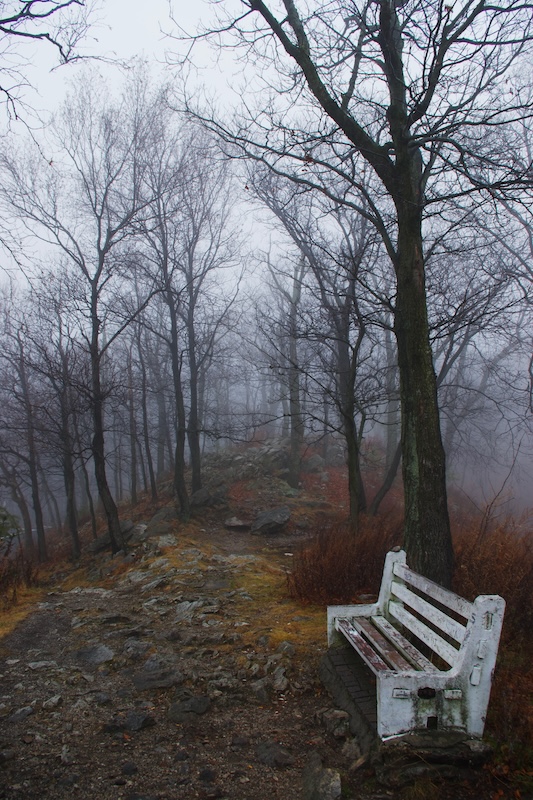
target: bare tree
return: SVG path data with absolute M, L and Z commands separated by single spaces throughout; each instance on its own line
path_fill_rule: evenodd
M 4 309 L 2 332 L 3 343 L 2 352 L 2 364 L 4 375 L 4 386 L 10 385 L 9 397 L 3 406 L 1 429 L 0 451 L 8 463 L 13 460 L 23 462 L 27 472 L 36 531 L 38 561 L 43 562 L 47 560 L 47 554 L 42 497 L 42 486 L 39 465 L 38 415 L 39 409 L 38 388 L 32 378 L 27 351 L 30 344 L 27 335 L 27 325 L 13 309 Z M 5 466 L 4 475 L 12 471 Z
M 146 179 L 148 195 L 151 199 L 142 232 L 146 247 L 145 255 L 151 275 L 168 310 L 167 331 L 161 331 L 170 351 L 176 412 L 174 474 L 174 488 L 182 516 L 189 514 L 189 498 L 185 478 L 185 443 L 189 446 L 193 493 L 201 487 L 202 387 L 216 344 L 222 333 L 225 320 L 236 296 L 235 284 L 228 289 L 224 287 L 223 271 L 235 266 L 238 240 L 235 229 L 230 223 L 232 205 L 227 161 L 215 158 L 214 143 L 203 129 L 178 127 L 163 105 L 155 105 L 154 117 L 158 119 L 158 129 L 152 135 Z
M 23 47 L 25 43 L 38 41 L 46 43 L 56 51 L 60 63 L 64 64 L 80 58 L 79 44 L 88 32 L 90 11 L 92 3 L 80 0 L 8 0 L 1 3 L 0 11 L 0 94 L 3 98 L 9 115 L 16 118 L 23 103 L 23 88 L 27 85 L 26 72 L 30 59 L 25 55 Z
M 447 5 L 439 0 L 418 0 L 408 3 L 389 0 L 351 2 L 338 0 L 328 4 L 242 0 L 240 17 L 216 5 L 222 17 L 216 28 L 217 39 L 229 36 L 263 67 L 261 105 L 233 127 L 192 109 L 223 137 L 232 151 L 267 162 L 274 171 L 286 174 L 300 184 L 314 185 L 367 215 L 380 232 L 395 272 L 396 286 L 394 329 L 397 342 L 401 395 L 403 472 L 405 501 L 405 545 L 413 567 L 447 586 L 452 582 L 453 558 L 447 504 L 445 467 L 427 313 L 423 227 L 445 211 L 447 201 L 461 196 L 466 205 L 474 195 L 529 179 L 513 162 L 512 152 L 498 149 L 493 131 L 515 119 L 530 117 L 530 104 L 518 94 L 510 94 L 504 82 L 516 63 L 530 51 L 533 32 L 533 5 L 519 0 L 493 4 L 466 0 Z M 377 181 L 371 191 L 360 180 L 365 161 Z
M 124 245 L 133 233 L 133 223 L 145 201 L 141 198 L 142 162 L 141 155 L 147 119 L 143 114 L 143 87 L 124 93 L 119 103 L 103 102 L 102 93 L 87 75 L 69 99 L 55 128 L 56 146 L 60 148 L 60 163 L 39 161 L 18 163 L 13 159 L 4 158 L 4 169 L 7 178 L 3 193 L 5 206 L 15 212 L 31 237 L 37 237 L 44 245 L 57 247 L 73 269 L 72 288 L 77 293 L 76 300 L 85 319 L 81 332 L 89 356 L 90 374 L 89 397 L 93 423 L 92 454 L 98 491 L 106 514 L 112 549 L 116 551 L 123 546 L 117 508 L 107 480 L 104 410 L 110 387 L 103 384 L 103 362 L 110 347 L 131 321 L 136 312 L 126 311 L 117 302 L 129 261 Z

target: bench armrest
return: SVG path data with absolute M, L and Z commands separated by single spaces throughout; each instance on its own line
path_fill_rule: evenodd
M 338 634 L 335 628 L 335 620 L 338 618 L 360 616 L 373 616 L 379 613 L 379 607 L 377 602 L 372 604 L 327 606 L 327 625 L 328 647 L 337 646 L 344 642 L 343 637 Z

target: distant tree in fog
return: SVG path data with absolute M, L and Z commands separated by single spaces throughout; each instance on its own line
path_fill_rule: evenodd
M 141 194 L 142 155 L 148 121 L 144 114 L 142 85 L 135 90 L 126 89 L 117 103 L 105 98 L 103 88 L 90 75 L 82 79 L 68 99 L 53 129 L 55 146 L 59 151 L 58 161 L 45 161 L 39 154 L 30 160 L 27 155 L 20 158 L 4 157 L 3 168 L 6 179 L 3 190 L 4 204 L 14 210 L 25 229 L 27 243 L 34 236 L 46 246 L 57 248 L 76 276 L 77 301 L 83 322 L 80 335 L 90 359 L 90 382 L 89 397 L 93 424 L 92 439 L 92 454 L 98 490 L 106 515 L 112 548 L 115 552 L 123 545 L 117 509 L 107 480 L 104 409 L 110 387 L 103 384 L 103 363 L 110 346 L 131 320 L 131 315 L 122 313 L 118 299 L 128 267 L 128 257 L 124 248 L 133 233 L 133 223 L 146 203 Z

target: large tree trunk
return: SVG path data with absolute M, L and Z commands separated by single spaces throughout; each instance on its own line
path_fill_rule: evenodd
M 24 359 L 23 345 L 19 339 L 19 355 L 18 370 L 24 406 L 26 427 L 26 438 L 28 453 L 27 461 L 29 469 L 32 500 L 37 538 L 37 552 L 39 562 L 44 562 L 48 559 L 39 483 L 36 441 L 35 437 L 34 414 L 32 406 Z
M 132 506 L 137 505 L 138 501 L 137 480 L 138 476 L 137 461 L 137 436 L 134 399 L 133 384 L 133 372 L 131 355 L 130 351 L 128 361 L 128 406 L 129 428 L 130 458 L 130 484 L 131 502 Z
M 416 197 L 397 203 L 398 226 L 397 294 L 394 326 L 397 343 L 400 380 L 402 463 L 405 505 L 405 547 L 410 567 L 445 586 L 451 586 L 453 571 L 453 552 L 448 515 L 444 450 L 441 437 L 436 381 L 429 338 L 421 228 L 421 212 Z
M 79 559 L 81 552 L 81 548 L 78 530 L 78 525 L 75 492 L 75 474 L 73 465 L 72 452 L 65 451 L 63 455 L 63 474 L 66 498 L 66 512 L 67 522 L 72 544 L 72 556 L 73 560 Z
M 385 475 L 381 486 L 378 490 L 371 503 L 369 509 L 369 514 L 372 516 L 376 516 L 379 510 L 381 503 L 393 484 L 400 464 L 402 452 L 401 449 L 401 444 L 399 441 Z
M 178 509 L 182 519 L 187 520 L 190 515 L 190 502 L 185 479 L 185 453 L 186 431 L 186 416 L 181 377 L 181 368 L 179 348 L 178 319 L 172 289 L 168 287 L 165 297 L 169 310 L 171 329 L 171 355 L 174 395 L 176 407 L 175 416 L 175 442 L 173 488 Z
M 191 489 L 193 493 L 202 488 L 201 465 L 201 456 L 199 422 L 198 387 L 199 373 L 196 352 L 196 334 L 194 324 L 194 306 L 190 298 L 189 303 L 189 310 L 187 322 L 190 382 L 190 405 L 187 432 L 191 463 Z
M 400 434 L 400 422 L 399 403 L 397 393 L 397 359 L 391 332 L 388 328 L 385 331 L 385 347 L 387 359 L 386 390 L 387 396 L 386 427 L 386 439 L 385 476 L 384 483 L 386 482 L 389 471 L 395 460 L 399 442 Z
M 147 401 L 147 381 L 146 368 L 143 355 L 139 333 L 137 337 L 137 347 L 141 372 L 141 386 L 142 394 L 141 398 L 142 404 L 143 434 L 144 447 L 148 468 L 151 495 L 152 501 L 156 501 L 158 497 L 157 487 L 150 441 L 149 430 L 148 399 Z
M 123 548 L 123 544 L 117 507 L 111 493 L 107 479 L 105 459 L 104 429 L 101 402 L 93 402 L 93 416 L 94 432 L 92 442 L 92 450 L 96 483 L 106 518 L 113 553 L 117 552 Z
M 119 521 L 118 510 L 109 487 L 106 471 L 105 449 L 103 396 L 101 384 L 100 364 L 101 356 L 99 345 L 99 334 L 100 322 L 97 311 L 97 287 L 93 285 L 93 295 L 91 308 L 92 324 L 92 336 L 90 349 L 91 367 L 92 409 L 93 427 L 92 450 L 96 483 L 106 517 L 112 552 L 117 552 L 124 548 L 124 543 Z
M 297 305 L 300 299 L 301 288 L 295 277 L 291 307 L 289 314 L 289 344 L 288 377 L 290 428 L 290 445 L 287 483 L 294 488 L 298 488 L 300 475 L 301 459 L 301 454 L 304 438 L 304 426 L 301 403 L 300 380 L 300 370 L 298 362 L 297 331 Z
M 364 327 L 360 326 L 357 340 L 351 353 L 350 338 L 350 321 L 349 306 L 347 306 L 335 315 L 335 319 L 337 342 L 337 366 L 338 376 L 337 381 L 339 402 L 343 429 L 347 450 L 348 482 L 351 526 L 354 532 L 358 531 L 360 514 L 365 512 L 367 507 L 365 490 L 361 472 L 360 453 L 360 438 L 356 423 L 355 382 L 358 363 L 358 353 L 365 334 Z
M 73 426 L 76 445 L 79 455 L 80 466 L 82 471 L 85 495 L 89 508 L 92 538 L 97 539 L 97 522 L 93 498 L 91 490 L 89 473 L 87 469 L 86 461 L 83 453 L 83 449 L 79 427 L 77 413 L 73 414 Z

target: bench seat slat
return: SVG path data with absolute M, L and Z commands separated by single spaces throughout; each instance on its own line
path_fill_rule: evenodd
M 418 595 L 413 593 L 407 586 L 394 580 L 391 585 L 391 592 L 400 600 L 420 614 L 430 623 L 434 625 L 457 642 L 461 644 L 464 640 L 466 628 L 457 621 L 453 619 Z
M 432 597 L 440 603 L 467 619 L 471 616 L 473 608 L 473 604 L 465 599 L 442 587 L 425 577 L 414 572 L 404 564 L 396 562 L 393 567 L 393 574 L 423 592 Z
M 436 632 L 431 629 L 407 610 L 398 602 L 394 601 L 390 601 L 388 605 L 390 614 L 415 635 L 418 639 L 426 644 L 432 650 L 436 653 L 447 663 L 452 667 L 457 662 L 458 654 L 458 650 L 439 636 Z
M 372 620 L 362 617 L 355 617 L 350 620 L 354 627 L 366 638 L 379 654 L 390 666 L 394 670 L 399 672 L 412 670 L 412 666 L 380 631 L 372 624 Z
M 375 626 L 380 629 L 383 633 L 411 663 L 414 669 L 431 673 L 437 673 L 441 671 L 428 659 L 410 642 L 382 616 L 376 616 L 371 619 Z
M 361 635 L 352 624 L 351 621 L 345 618 L 337 618 L 335 625 L 336 629 L 343 634 L 348 641 L 374 673 L 377 675 L 385 671 L 390 671 L 390 668 Z

